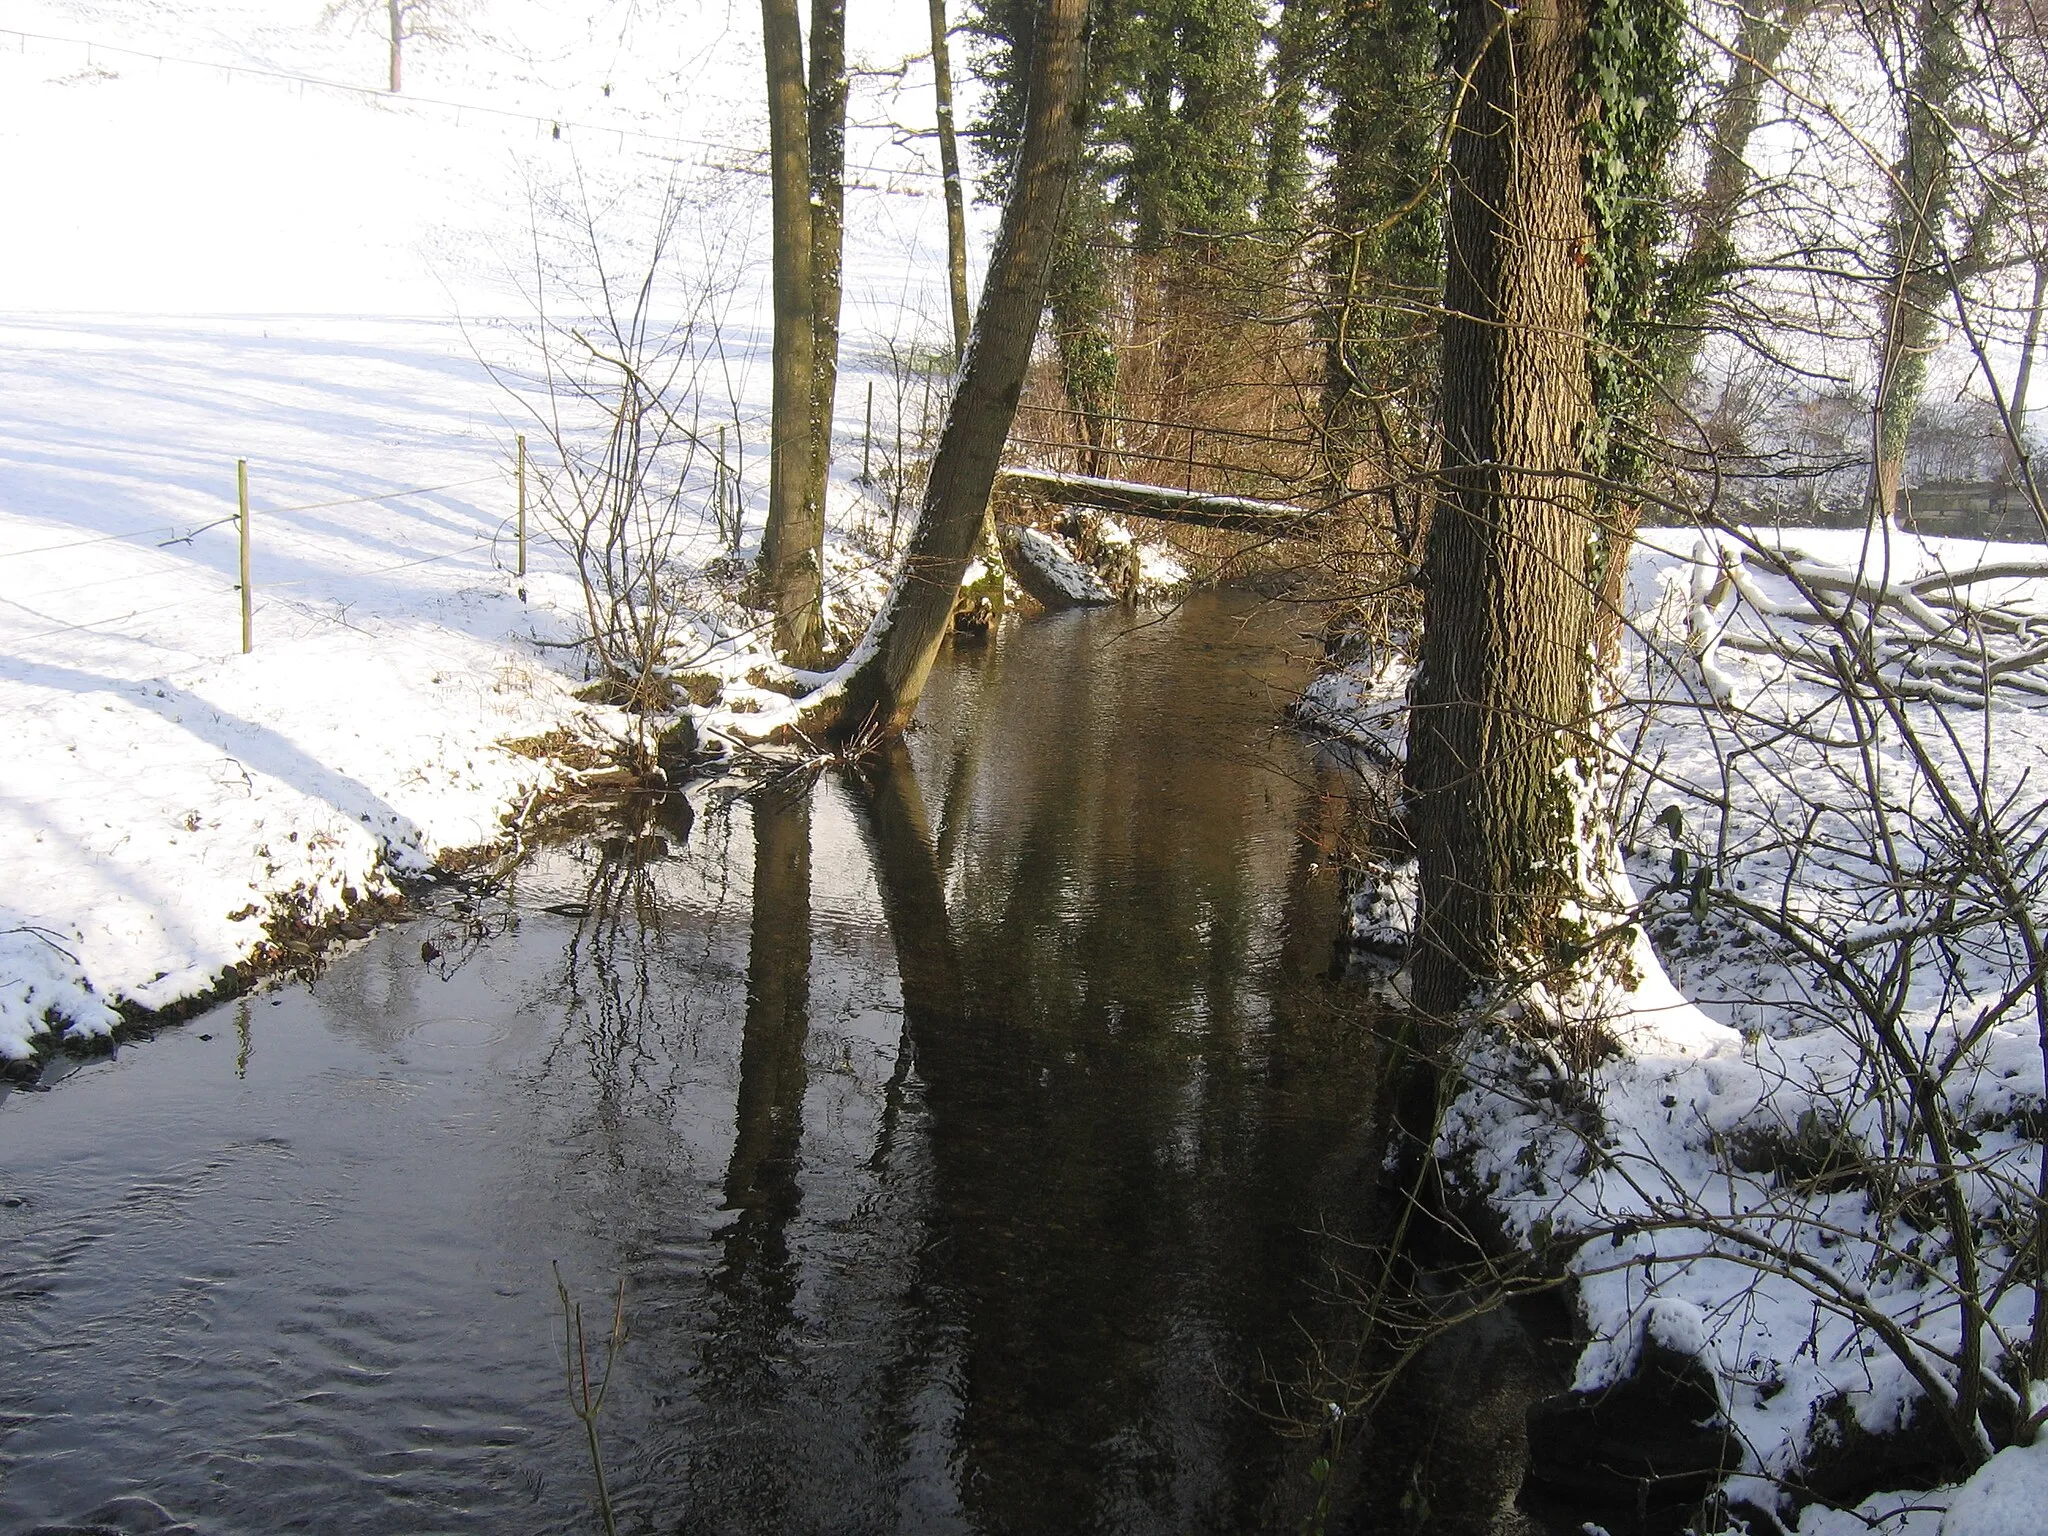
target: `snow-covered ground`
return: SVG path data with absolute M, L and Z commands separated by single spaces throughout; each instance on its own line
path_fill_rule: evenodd
M 1969 864 L 1981 799 L 2013 835 L 2013 867 L 2040 919 L 2039 778 L 2048 750 L 2039 668 L 2048 620 L 2048 551 L 2030 546 L 1809 531 L 1745 537 L 1648 530 L 1629 572 L 1630 634 L 1607 729 L 1626 768 L 1609 788 L 1625 869 L 1614 873 L 1618 925 L 1639 983 L 1588 1003 L 1615 1049 L 1589 1071 L 1563 1058 L 1527 1028 L 1473 1032 L 1439 1148 L 1456 1174 L 1537 1254 L 1565 1260 L 1588 1336 L 1577 1385 L 1593 1390 L 1628 1373 L 1645 1328 L 1687 1340 L 1715 1369 L 1743 1460 L 1730 1496 L 1791 1517 L 1786 1498 L 1849 1421 L 1880 1437 L 1903 1425 L 1928 1380 L 1949 1380 L 1962 1334 L 1959 1261 L 1937 1208 L 1940 1168 L 1904 1113 L 1906 1058 L 1939 1077 L 1971 1214 L 1994 1361 L 2027 1344 L 2033 1303 L 2028 1254 L 2041 1152 L 2044 1039 L 2023 983 L 2029 969 L 2012 924 L 1997 921 Z M 2039 1449 L 2002 1453 L 1968 1490 L 1875 1500 L 1859 1516 L 1809 1509 L 1800 1531 L 1968 1532 L 2041 1528 L 2048 1490 Z M 1841 636 L 1811 622 L 1812 602 L 1844 602 L 1862 571 L 1864 601 L 1880 591 L 1888 623 L 1864 629 L 1927 756 L 1917 759 L 1896 724 L 1843 704 L 1834 675 Z M 1406 668 L 1396 659 L 1366 656 L 1313 688 L 1310 709 L 1398 754 Z M 1988 710 L 1970 705 L 1970 674 L 1976 636 L 2012 658 Z M 1384 927 L 1399 873 L 1366 886 L 1359 921 Z M 1956 604 L 1954 573 L 2018 567 Z
M 758 432 L 767 392 L 759 44 L 748 8 L 614 4 L 568 8 L 515 0 L 452 8 L 448 39 L 409 45 L 404 97 L 381 94 L 386 53 L 375 26 L 324 22 L 322 0 L 15 0 L 0 17 L 0 158 L 13 214 L 0 268 L 0 715 L 0 1055 L 20 1060 L 60 1030 L 106 1032 L 119 1002 L 154 1008 L 200 992 L 258 951 L 273 914 L 320 918 L 453 850 L 491 842 L 559 769 L 511 744 L 562 729 L 601 740 L 624 720 L 574 698 L 579 590 L 536 514 L 526 583 L 515 579 L 513 433 L 530 424 L 478 359 L 516 357 L 529 323 L 534 209 L 573 192 L 612 218 L 677 168 L 694 199 L 674 248 L 682 261 L 721 260 L 720 405 L 739 432 Z M 839 473 L 857 468 L 864 386 L 873 381 L 886 420 L 892 378 L 873 353 L 941 335 L 944 216 L 920 153 L 875 130 L 854 140 Z M 686 660 L 735 684 L 766 659 L 745 617 L 709 599 Z M 853 52 L 881 63 L 921 51 L 924 11 L 855 1 Z M 236 460 L 249 463 L 254 648 L 241 655 L 235 511 Z M 913 70 L 902 100 L 870 103 L 915 124 L 930 113 Z M 835 544 L 834 579 L 872 587 L 869 563 Z M 708 510 L 679 552 L 698 563 L 717 553 Z M 843 480 L 833 498 L 843 533 L 855 499 Z M 757 509 L 759 455 L 748 461 L 746 495 Z

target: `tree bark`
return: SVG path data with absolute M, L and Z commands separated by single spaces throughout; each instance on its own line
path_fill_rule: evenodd
M 769 498 L 760 561 L 761 587 L 774 612 L 774 639 L 779 652 L 798 665 L 814 664 L 822 648 L 822 568 L 823 507 L 815 492 L 816 302 L 810 156 L 810 116 L 797 0 L 762 0 L 769 126 L 772 217 L 772 284 L 774 313 Z
M 403 0 L 387 0 L 387 11 L 389 50 L 389 93 L 400 94 L 402 86 L 402 46 L 404 34 Z
M 1421 910 L 1414 969 L 1417 1006 L 1440 1016 L 1551 946 L 1561 900 L 1572 893 L 1576 820 L 1565 767 L 1579 753 L 1587 720 L 1594 607 L 1590 563 L 1596 533 L 1580 444 L 1594 407 L 1585 344 L 1587 297 L 1580 263 L 1593 235 L 1586 211 L 1578 124 L 1585 106 L 1578 82 L 1586 44 L 1586 0 L 1533 0 L 1514 9 L 1496 0 L 1459 0 L 1455 18 L 1456 57 L 1470 84 L 1459 105 L 1452 138 L 1443 350 L 1443 468 L 1424 559 L 1424 636 L 1411 705 L 1410 824 L 1420 858 Z
M 1078 160 L 1087 102 L 1084 89 L 1087 0 L 1039 0 L 1032 49 L 1025 128 L 1002 223 L 967 351 L 900 574 L 881 613 L 838 675 L 800 712 L 806 726 L 840 740 L 866 730 L 898 731 L 909 721 L 949 624 L 963 574 L 981 534 L 987 505 L 1036 337 L 1066 196 Z
M 954 340 L 954 364 L 957 371 L 967 346 L 972 323 L 968 298 L 966 237 L 963 188 L 954 115 L 948 25 L 945 0 L 930 0 L 930 19 L 935 82 L 936 119 L 948 230 L 948 272 Z

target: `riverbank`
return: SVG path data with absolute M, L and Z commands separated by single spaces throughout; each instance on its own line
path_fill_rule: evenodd
M 2036 1281 L 2029 1256 L 2040 1212 L 2043 1030 L 2028 993 L 2023 927 L 1988 889 L 1969 826 L 1994 828 L 2032 912 L 2040 912 L 2035 780 L 2048 740 L 2035 674 L 1978 650 L 1992 703 L 1972 699 L 1956 634 L 2031 634 L 2048 611 L 2040 548 L 1894 537 L 1875 576 L 1856 533 L 1795 532 L 1749 539 L 1649 530 L 1638 545 L 1628 583 L 1631 624 L 1606 725 L 1620 767 L 1604 788 L 1618 848 L 1586 850 L 1590 868 L 1610 868 L 1609 927 L 1635 985 L 1516 995 L 1466 1037 L 1454 1065 L 1466 1085 L 1447 1113 L 1437 1150 L 1457 1188 L 1486 1204 L 1533 1262 L 1570 1278 L 1585 1339 L 1576 1381 L 1584 1403 L 1634 1377 L 1652 1346 L 1703 1364 L 1725 1431 L 1695 1442 L 1685 1478 L 1621 1466 L 1604 1493 L 1619 1502 L 1697 1503 L 1710 1486 L 1757 1529 L 1958 1532 L 1941 1511 L 1972 1498 L 1944 1486 L 1995 1450 L 2042 1398 L 2023 1384 Z M 1384 657 L 1363 657 L 1311 687 L 1310 702 L 1398 759 L 1405 671 Z M 1951 1395 L 1963 1369 L 1966 1313 L 1981 1314 L 1983 1421 L 2007 1430 L 1964 1445 L 1927 1403 L 1930 1384 Z M 1830 675 L 1827 602 L 1860 585 L 1880 610 L 1869 677 Z M 1395 871 L 1362 891 L 1355 925 L 1381 951 L 1407 872 Z M 1930 1150 L 1919 1102 L 1954 1145 Z M 1982 1475 L 2015 1476 L 2009 1451 Z
M 85 1048 L 133 1022 L 244 985 L 307 930 L 338 930 L 449 863 L 511 845 L 531 809 L 605 767 L 641 734 L 635 717 L 583 697 L 585 604 L 569 557 L 536 516 L 519 575 L 514 465 L 502 439 L 500 394 L 454 322 L 305 318 L 178 320 L 18 316 L 0 323 L 0 706 L 12 730 L 0 767 L 0 1063 L 27 1064 L 64 1042 Z M 735 722 L 773 712 L 796 684 L 767 649 L 761 619 L 732 598 L 747 558 L 733 556 L 707 510 L 703 526 L 673 549 L 685 604 L 671 656 L 678 703 Z M 840 635 L 856 635 L 886 588 L 885 516 L 858 486 L 835 480 L 826 570 Z M 248 458 L 251 511 L 250 651 L 242 653 L 234 462 Z

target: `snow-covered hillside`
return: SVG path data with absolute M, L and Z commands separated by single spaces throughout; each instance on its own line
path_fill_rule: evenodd
M 554 770 L 503 744 L 565 727 L 591 735 L 620 724 L 573 698 L 576 588 L 537 518 L 524 597 L 512 573 L 516 404 L 478 359 L 516 360 L 531 313 L 535 210 L 568 199 L 628 227 L 649 186 L 679 173 L 693 198 L 677 254 L 721 267 L 720 404 L 740 435 L 757 428 L 765 409 L 765 182 L 758 177 L 760 65 L 752 8 L 705 5 L 555 7 L 515 0 L 451 7 L 446 39 L 409 45 L 404 97 L 382 94 L 385 46 L 374 26 L 324 22 L 322 0 L 187 0 L 143 6 L 84 0 L 16 0 L 0 18 L 0 169 L 14 214 L 0 253 L 0 719 L 0 1057 L 22 1058 L 52 1023 L 103 1032 L 116 1000 L 157 1007 L 196 993 L 253 952 L 274 909 L 320 916 L 449 850 L 489 842 Z M 943 306 L 943 214 L 920 150 L 876 129 L 853 141 L 840 472 L 856 469 L 870 359 L 935 333 Z M 880 63 L 920 51 L 923 7 L 850 6 L 853 52 Z M 249 462 L 254 647 L 241 655 L 235 512 L 236 460 Z M 913 70 L 899 98 L 868 92 L 867 117 L 929 122 L 928 90 Z

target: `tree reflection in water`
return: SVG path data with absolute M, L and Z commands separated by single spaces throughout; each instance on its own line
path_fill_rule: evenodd
M 1273 1378 L 1296 1376 L 1324 1249 L 1315 1229 L 1347 1208 L 1368 1173 L 1357 1108 L 1370 1100 L 1370 1047 L 1332 1008 L 1327 984 L 1337 893 L 1327 854 L 1342 805 L 1305 789 L 1309 760 L 1292 741 L 1263 739 L 1290 663 L 1230 614 L 1123 642 L 1106 622 L 1019 627 L 1001 671 L 958 655 L 930 692 L 921 730 L 847 770 L 750 795 L 751 911 L 727 910 L 715 848 L 654 865 L 599 859 L 573 954 L 582 971 L 572 1006 L 601 1092 L 644 1128 L 621 1131 L 615 1220 L 637 1314 L 628 1367 L 643 1406 L 618 1430 L 627 1525 L 670 1531 L 1233 1531 L 1260 1527 L 1285 1450 L 1272 1435 Z

